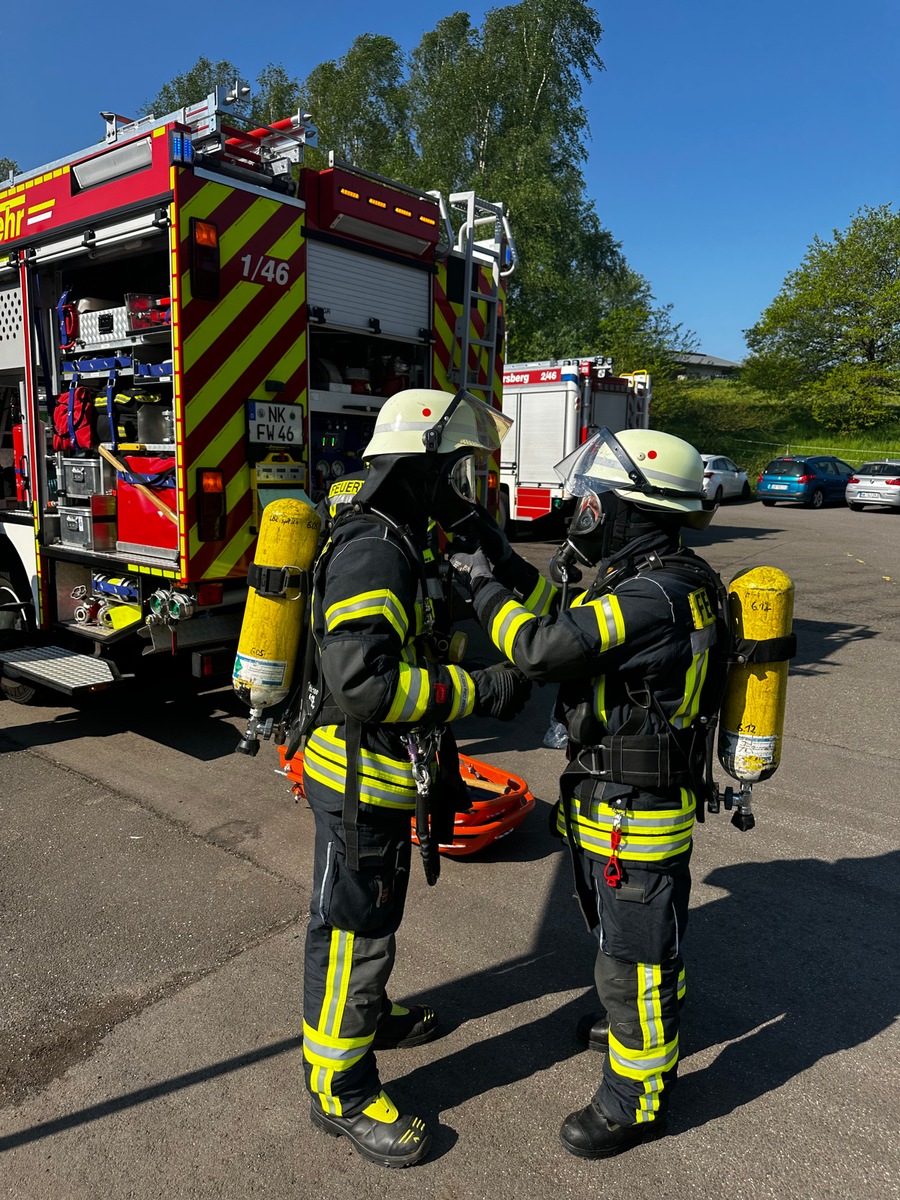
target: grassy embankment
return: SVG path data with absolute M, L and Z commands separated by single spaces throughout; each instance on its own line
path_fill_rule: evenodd
M 758 473 L 771 458 L 785 454 L 833 454 L 856 466 L 867 460 L 886 456 L 900 458 L 900 417 L 874 430 L 851 434 L 826 431 L 805 412 L 787 402 L 782 402 L 736 381 L 713 381 L 668 383 L 656 390 L 651 408 L 651 425 L 685 438 L 702 453 L 727 455 L 746 471 L 754 488 Z

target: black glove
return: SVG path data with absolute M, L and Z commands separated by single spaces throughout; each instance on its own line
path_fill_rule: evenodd
M 470 672 L 476 687 L 476 699 L 473 711 L 475 715 L 492 717 L 502 720 L 508 720 L 521 711 L 531 694 L 532 683 L 520 670 L 508 664 L 498 664 L 489 668 Z
M 476 548 L 481 548 L 491 563 L 495 566 L 507 560 L 513 553 L 512 548 L 505 534 L 499 527 L 488 511 L 481 504 L 475 504 L 464 518 L 450 528 L 453 538 L 453 547 L 470 553 Z
M 482 550 L 476 549 L 473 553 L 459 552 L 453 553 L 450 559 L 451 564 L 460 575 L 464 576 L 470 587 L 473 587 L 478 579 L 493 579 L 493 573 L 489 562 Z

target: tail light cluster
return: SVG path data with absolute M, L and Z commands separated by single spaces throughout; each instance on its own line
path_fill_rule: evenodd
M 813 482 L 814 476 L 809 474 L 805 474 L 798 477 L 797 482 L 801 484 L 806 484 Z

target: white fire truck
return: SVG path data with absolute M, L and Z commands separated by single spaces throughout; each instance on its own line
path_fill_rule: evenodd
M 507 364 L 503 377 L 503 411 L 515 421 L 501 448 L 500 489 L 500 524 L 532 522 L 556 512 L 565 515 L 572 503 L 552 468 L 603 425 L 613 430 L 648 426 L 652 390 L 650 376 L 645 370 L 619 376 L 614 375 L 611 357 L 590 357 Z
M 138 670 L 145 654 L 191 652 L 197 675 L 232 666 L 262 506 L 288 493 L 315 499 L 343 472 L 356 469 L 383 399 L 406 386 L 467 387 L 496 407 L 501 405 L 504 279 L 516 262 L 503 207 L 466 192 L 443 198 L 332 160 L 325 170 L 302 167 L 303 150 L 316 137 L 305 113 L 253 130 L 233 114 L 246 89 L 239 82 L 169 116 L 134 121 L 107 112 L 105 141 L 0 184 L 0 679 L 6 696 L 26 703 L 43 686 L 71 695 L 101 689 Z M 498 462 L 482 478 L 483 499 L 497 508 Z

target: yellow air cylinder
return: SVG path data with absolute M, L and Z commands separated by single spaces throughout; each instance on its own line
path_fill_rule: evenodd
M 300 573 L 308 571 L 314 564 L 321 522 L 315 510 L 308 502 L 293 498 L 270 501 L 263 510 L 255 558 L 255 567 L 271 569 L 268 578 L 249 588 L 233 675 L 233 685 L 240 698 L 257 711 L 276 704 L 287 697 L 290 688 L 307 606 L 307 591 Z M 275 594 L 280 583 L 284 585 L 283 594 Z
M 770 778 L 776 770 L 780 761 L 789 662 L 784 660 L 732 666 L 721 709 L 718 745 L 719 761 L 726 772 L 739 781 L 753 783 Z M 750 641 L 762 641 L 789 635 L 792 627 L 794 589 L 791 578 L 775 567 L 756 567 L 736 576 L 729 586 L 730 614 L 736 634 Z

